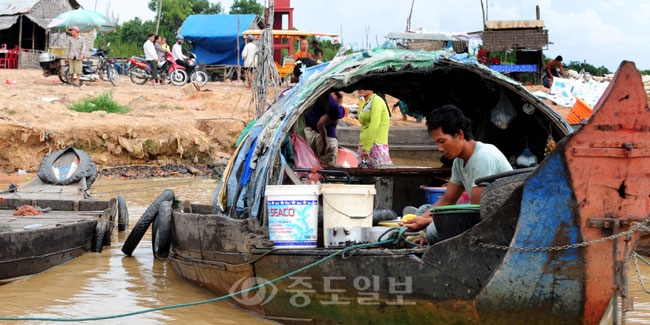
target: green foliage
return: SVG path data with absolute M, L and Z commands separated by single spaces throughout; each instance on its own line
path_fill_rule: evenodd
M 640 73 L 643 75 L 650 75 L 650 69 L 646 69 L 648 70 L 640 70 Z
M 70 106 L 69 109 L 79 112 L 83 112 L 88 113 L 96 111 L 105 111 L 109 113 L 126 113 L 131 110 L 127 107 L 122 106 L 115 102 L 112 97 L 112 91 L 109 92 L 106 92 L 98 96 L 98 97 L 85 99 Z
M 186 18 L 190 15 L 195 14 L 218 14 L 223 12 L 221 5 L 221 3 L 213 4 L 206 0 L 186 0 L 182 1 L 174 0 L 162 0 L 162 11 L 160 15 L 160 24 L 158 34 L 168 37 L 168 42 L 175 37 Z M 158 11 L 159 0 L 150 0 L 149 5 L 149 9 L 157 13 Z M 150 31 L 155 33 L 155 26 L 154 29 Z
M 586 63 L 586 61 L 581 62 L 575 61 L 571 61 L 567 64 L 563 64 L 566 69 L 571 69 L 579 72 L 584 69 L 586 73 L 587 72 L 594 76 L 603 76 L 612 73 L 604 66 L 602 66 L 597 68 L 590 64 Z M 545 60 L 546 64 L 549 60 Z
M 256 14 L 262 16 L 264 13 L 265 7 L 257 2 L 256 0 L 235 0 L 230 9 L 230 14 Z

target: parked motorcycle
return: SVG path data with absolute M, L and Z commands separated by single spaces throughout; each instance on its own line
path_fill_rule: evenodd
M 190 52 L 188 58 L 188 63 L 189 67 L 188 70 L 191 71 L 190 76 L 190 82 L 194 82 L 201 87 L 205 86 L 209 80 L 209 76 L 207 71 L 199 66 L 197 62 L 196 54 Z
M 173 84 L 177 86 L 181 86 L 187 83 L 188 77 L 187 73 L 184 67 L 176 63 L 168 51 L 163 65 L 159 67 L 158 72 L 162 77 L 163 79 L 168 80 Z M 151 68 L 146 60 L 141 57 L 130 57 L 130 66 L 128 70 L 131 81 L 136 84 L 141 85 L 152 79 Z
M 99 61 L 97 68 L 93 68 L 93 61 L 82 61 L 82 74 L 79 78 L 79 83 L 95 81 L 100 79 L 106 81 L 110 81 L 114 86 L 118 86 L 120 82 L 119 74 L 114 66 L 115 60 L 112 58 L 107 58 L 106 56 L 110 51 L 110 49 L 102 49 L 101 47 L 92 55 L 98 57 Z M 64 71 L 66 83 L 70 83 L 69 66 L 66 66 Z

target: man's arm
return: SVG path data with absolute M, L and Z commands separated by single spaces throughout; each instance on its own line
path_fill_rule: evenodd
M 440 206 L 447 205 L 451 205 L 455 204 L 464 191 L 464 187 L 450 182 L 447 186 L 447 188 L 443 196 L 428 209 L 422 214 L 404 222 L 397 223 L 401 226 L 405 226 L 411 231 L 417 231 L 424 228 L 430 224 L 433 220 L 430 210 L 435 207 Z M 479 200 L 480 198 L 480 192 L 479 194 Z
M 472 189 L 470 195 L 471 200 L 471 204 L 480 204 L 480 199 L 482 192 L 483 191 L 485 187 L 483 186 L 475 186 L 477 187 L 472 187 Z
M 322 147 L 321 145 L 320 150 L 318 153 L 319 157 L 325 154 L 327 150 L 327 132 L 325 127 L 330 123 L 331 123 L 329 116 L 327 114 L 323 114 L 325 115 L 322 115 L 317 123 L 317 128 L 320 135 L 320 139 L 322 143 Z

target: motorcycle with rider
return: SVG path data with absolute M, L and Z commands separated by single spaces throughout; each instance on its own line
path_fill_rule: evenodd
M 197 62 L 196 54 L 190 52 L 189 56 L 185 56 L 182 51 L 182 46 L 184 42 L 184 37 L 181 35 L 176 35 L 176 42 L 172 48 L 172 56 L 176 63 L 185 67 L 187 73 L 189 77 L 189 82 L 194 82 L 201 87 L 205 86 L 209 78 L 207 71 L 199 66 Z

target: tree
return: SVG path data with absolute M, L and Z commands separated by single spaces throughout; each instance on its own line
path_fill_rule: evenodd
M 169 35 L 167 39 L 173 39 L 178 32 L 183 23 L 188 16 L 192 14 L 218 14 L 224 12 L 220 2 L 212 5 L 208 0 L 186 0 L 182 1 L 172 0 L 162 0 L 162 9 L 160 21 L 160 25 L 158 34 L 163 35 Z M 150 0 L 148 8 L 156 13 L 158 10 L 159 0 Z M 155 32 L 155 26 L 154 29 L 150 32 Z
M 587 72 L 593 76 L 603 76 L 612 73 L 604 66 L 602 66 L 597 68 L 593 65 L 589 64 L 585 61 L 581 62 L 575 61 L 571 61 L 564 66 L 568 69 L 571 69 L 579 72 L 584 69 L 585 72 Z
M 235 0 L 230 9 L 230 14 L 256 14 L 262 16 L 264 13 L 265 7 L 257 2 L 256 0 Z

